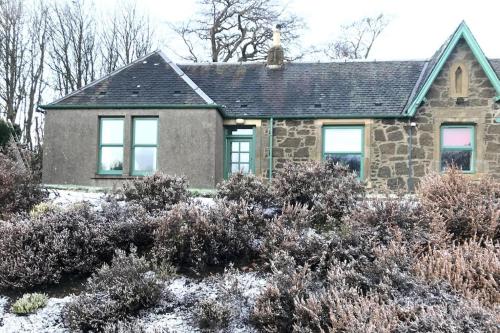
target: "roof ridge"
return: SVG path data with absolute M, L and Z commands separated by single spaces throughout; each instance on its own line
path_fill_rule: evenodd
M 187 85 L 192 89 L 208 104 L 215 104 L 215 102 L 197 85 L 193 82 L 191 78 L 180 69 L 177 64 L 176 64 L 165 54 L 161 51 L 159 51 L 159 54 L 167 63 L 177 74 L 180 78 L 184 80 Z

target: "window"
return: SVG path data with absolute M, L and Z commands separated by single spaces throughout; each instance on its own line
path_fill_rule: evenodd
M 122 174 L 123 170 L 123 150 L 124 128 L 124 118 L 100 118 L 99 156 L 98 174 Z
M 225 177 L 229 177 L 233 173 L 239 172 L 246 173 L 251 173 L 255 172 L 254 167 L 254 128 L 244 127 L 228 127 L 225 131 L 225 174 L 224 172 Z
M 323 128 L 323 158 L 347 165 L 351 170 L 357 173 L 360 178 L 363 174 L 364 128 L 363 126 L 329 126 Z
M 449 125 L 441 127 L 441 170 L 445 170 L 449 166 L 453 165 L 465 172 L 473 172 L 474 166 L 474 126 L 466 125 Z
M 133 129 L 132 152 L 132 175 L 144 175 L 152 173 L 156 171 L 157 159 L 158 124 L 158 118 L 133 118 Z

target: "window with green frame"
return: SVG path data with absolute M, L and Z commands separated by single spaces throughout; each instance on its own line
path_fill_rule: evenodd
M 158 118 L 147 117 L 134 117 L 133 120 L 132 154 L 132 175 L 146 175 L 156 172 L 157 162 L 158 126 Z
M 99 120 L 99 146 L 98 169 L 99 174 L 111 174 L 121 175 L 123 172 L 123 156 L 124 150 L 123 146 L 124 138 L 124 118 L 101 117 Z
M 441 128 L 441 155 L 440 160 L 441 170 L 443 171 L 452 164 L 464 172 L 468 172 L 470 173 L 474 172 L 475 144 L 475 127 L 472 125 L 443 125 Z
M 362 177 L 364 168 L 364 126 L 325 126 L 323 129 L 323 159 L 330 159 L 338 163 L 347 165 L 353 172 L 357 173 L 359 177 Z

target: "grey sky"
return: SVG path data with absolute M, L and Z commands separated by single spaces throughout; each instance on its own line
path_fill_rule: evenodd
M 304 34 L 302 44 L 306 45 L 326 43 L 337 35 L 340 25 L 350 22 L 364 16 L 371 16 L 383 13 L 391 18 L 391 23 L 383 33 L 375 45 L 370 58 L 380 60 L 391 60 L 422 59 L 429 58 L 463 19 L 467 22 L 487 56 L 493 58 L 500 58 L 498 14 L 500 10 L 500 0 L 419 0 L 415 1 L 401 0 L 294 0 L 284 1 L 292 11 L 304 17 L 308 27 Z M 182 45 L 176 37 L 167 33 L 165 22 L 178 22 L 186 20 L 196 11 L 196 0 L 139 0 L 140 8 L 149 13 L 156 23 L 158 32 L 164 42 L 161 47 L 168 55 L 177 60 L 171 49 L 178 50 Z M 110 2 L 115 0 L 104 0 Z

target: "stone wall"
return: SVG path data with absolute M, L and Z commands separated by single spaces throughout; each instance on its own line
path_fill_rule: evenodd
M 321 140 L 321 130 L 317 128 L 313 120 L 275 120 L 273 124 L 273 170 L 281 168 L 287 161 L 300 162 L 317 159 L 317 146 Z M 269 169 L 268 165 L 269 151 L 269 121 L 263 121 L 262 126 L 262 133 L 265 138 L 262 139 L 262 151 L 264 164 L 261 169 L 263 176 L 268 176 Z
M 413 132 L 412 170 L 415 184 L 427 173 L 431 171 L 439 171 L 440 149 L 440 129 L 443 124 L 474 124 L 476 128 L 476 138 L 475 175 L 490 174 L 495 177 L 500 177 L 500 124 L 495 123 L 495 117 L 499 112 L 499 104 L 494 102 L 495 90 L 465 41 L 459 42 L 431 87 L 426 97 L 426 102 L 418 109 L 415 117 L 409 121 L 391 120 L 375 120 L 372 135 L 372 166 L 370 178 L 374 188 L 408 189 L 409 173 L 408 156 L 409 130 L 408 126 L 410 121 L 414 121 L 417 125 Z M 462 100 L 453 97 L 450 88 L 450 68 L 457 62 L 465 64 L 468 70 L 469 87 L 467 96 Z

